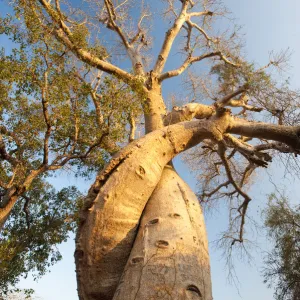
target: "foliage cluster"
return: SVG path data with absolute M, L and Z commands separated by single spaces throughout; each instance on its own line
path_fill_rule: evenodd
M 29 272 L 33 272 L 36 279 L 46 273 L 49 267 L 59 261 L 62 257 L 56 246 L 66 241 L 70 233 L 76 229 L 77 212 L 81 202 L 81 193 L 74 187 L 64 188 L 58 192 L 46 182 L 38 181 L 33 184 L 32 189 L 23 196 L 15 206 L 0 235 L 0 295 L 5 295 L 15 287 L 22 275 L 26 277 Z
M 266 219 L 265 224 L 268 230 L 270 239 L 274 244 L 272 251 L 267 256 L 265 260 L 264 276 L 265 282 L 271 284 L 275 282 L 276 284 L 276 289 L 275 298 L 278 300 L 300 300 L 300 205 L 295 206 L 291 206 L 285 197 L 279 197 L 273 194 L 270 197 L 268 206 L 265 212 Z

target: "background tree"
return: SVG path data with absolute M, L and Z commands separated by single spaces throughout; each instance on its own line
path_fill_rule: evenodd
M 4 296 L 7 298 L 1 298 L 1 300 L 3 299 L 12 300 L 25 300 L 23 299 L 32 300 L 43 300 L 39 297 L 35 297 L 37 296 L 33 295 L 33 291 L 30 292 L 32 293 L 25 292 L 21 290 L 19 291 L 10 293 L 7 295 Z
M 272 66 L 280 67 L 285 61 L 285 55 L 276 56 L 264 67 L 258 69 L 244 60 L 241 54 L 236 31 L 230 30 L 217 34 L 211 22 L 225 15 L 226 11 L 222 4 L 216 1 L 163 1 L 162 11 L 168 22 L 157 26 L 168 29 L 157 52 L 151 47 L 151 4 L 138 3 L 141 13 L 139 17 L 133 11 L 134 1 L 104 1 L 75 3 L 15 0 L 16 13 L 25 22 L 29 32 L 37 32 L 38 40 L 50 34 L 64 47 L 64 51 L 77 57 L 80 63 L 107 73 L 124 82 L 136 97 L 139 109 L 143 110 L 146 136 L 131 143 L 116 154 L 98 175 L 84 202 L 80 215 L 75 254 L 80 299 L 162 299 L 166 297 L 212 299 L 208 253 L 204 222 L 197 199 L 171 166 L 166 166 L 173 157 L 195 145 L 201 143 L 197 159 L 203 161 L 202 165 L 205 176 L 202 198 L 216 197 L 218 193 L 230 199 L 231 220 L 229 230 L 224 236 L 224 240 L 233 246 L 244 241 L 244 226 L 251 197 L 246 193 L 245 186 L 254 170 L 260 167 L 266 167 L 276 152 L 299 154 L 299 133 L 297 103 L 299 98 L 297 93 L 289 90 L 287 86 L 280 86 L 265 73 Z M 206 101 L 187 103 L 168 112 L 162 94 L 162 86 L 170 79 L 176 77 L 204 60 L 209 62 L 211 67 L 204 69 L 200 79 L 190 71 L 186 81 L 195 95 L 199 94 L 199 86 Z M 178 56 L 178 69 L 168 70 L 166 61 L 176 46 L 181 52 Z M 134 120 L 131 116 L 125 131 L 131 128 L 130 141 L 133 136 Z M 132 66 L 117 64 L 120 56 L 125 56 Z M 109 56 L 95 50 L 96 45 L 104 45 Z M 155 59 L 153 63 L 146 60 L 147 54 Z M 122 106 L 114 110 L 123 115 Z M 265 118 L 270 118 L 268 123 L 259 122 Z M 116 45 L 115 36 L 121 44 Z
M 37 277 L 45 274 L 47 267 L 60 260 L 61 256 L 56 246 L 67 239 L 70 231 L 74 231 L 76 222 L 75 214 L 78 209 L 81 195 L 74 186 L 56 192 L 48 183 L 48 178 L 57 170 L 72 170 L 79 176 L 85 178 L 102 168 L 112 153 L 118 150 L 117 142 L 128 140 L 125 128 L 129 117 L 138 114 L 131 91 L 115 79 L 106 76 L 100 83 L 101 75 L 98 71 L 95 81 L 89 82 L 91 69 L 75 63 L 73 59 L 63 51 L 64 47 L 45 35 L 40 40 L 37 29 L 33 32 L 24 30 L 20 24 L 13 24 L 11 17 L 1 19 L 0 27 L 1 33 L 7 35 L 13 43 L 14 49 L 9 54 L 2 49 L 0 60 L 0 192 L 0 250 L 1 254 L 0 295 L 6 295 L 16 285 L 21 275 L 25 276 L 31 271 L 36 271 Z M 121 104 L 122 108 L 112 111 L 111 107 L 118 108 Z
M 80 195 L 75 187 L 66 188 L 57 192 L 48 184 L 39 182 L 33 186 L 31 190 L 21 197 L 14 207 L 9 217 L 1 234 L 0 249 L 1 258 L 0 263 L 1 268 L 0 275 L 0 294 L 5 300 L 13 291 L 17 291 L 16 286 L 21 276 L 27 276 L 29 272 L 34 272 L 35 280 L 46 273 L 49 267 L 63 258 L 56 246 L 67 239 L 71 231 L 75 232 L 76 224 L 76 213 L 80 204 Z M 31 295 L 30 290 L 26 290 L 27 294 Z
M 132 96 L 128 90 L 120 85 L 119 81 L 106 78 L 100 86 L 100 73 L 93 82 L 89 81 L 89 68 L 84 68 L 85 73 L 81 76 L 81 66 L 73 62 L 71 57 L 64 52 L 64 47 L 59 44 L 48 35 L 44 35 L 37 29 L 30 31 L 24 31 L 19 25 L 13 25 L 9 17 L 1 20 L 1 32 L 8 35 L 17 47 L 7 56 L 3 50 L 0 61 L 1 67 L 1 85 L 0 148 L 1 162 L 0 185 L 1 206 L 0 211 L 0 222 L 1 228 L 18 198 L 29 190 L 34 180 L 47 175 L 56 170 L 76 164 L 81 170 L 80 174 L 86 176 L 95 170 L 99 170 L 107 160 L 110 154 L 119 149 L 115 142 L 123 140 L 125 132 L 124 128 L 131 111 L 128 101 L 132 101 Z M 111 108 L 122 104 L 125 108 L 112 113 Z M 96 93 L 95 88 L 104 93 L 100 96 Z M 101 102 L 102 112 L 98 109 Z M 92 157 L 93 165 L 88 161 Z M 122 115 L 117 113 L 122 110 Z
M 268 207 L 265 212 L 266 219 L 265 224 L 267 226 L 270 238 L 274 243 L 274 247 L 265 260 L 266 265 L 264 272 L 265 282 L 271 284 L 275 282 L 276 286 L 276 299 L 282 299 L 297 300 L 300 296 L 300 276 L 299 272 L 300 268 L 300 216 L 299 205 L 292 207 L 285 197 L 278 197 L 274 194 L 270 196 Z

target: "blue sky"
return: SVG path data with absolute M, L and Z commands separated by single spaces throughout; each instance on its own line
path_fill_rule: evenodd
M 254 0 L 250 1 L 242 0 L 225 0 L 226 4 L 236 19 L 236 23 L 244 26 L 242 30 L 245 34 L 245 50 L 248 59 L 262 65 L 267 64 L 270 51 L 278 52 L 289 48 L 292 53 L 290 62 L 291 68 L 283 76 L 291 78 L 293 88 L 300 88 L 300 62 L 299 58 L 300 54 L 300 0 Z M 236 300 L 240 299 L 247 300 L 260 299 L 269 300 L 273 299 L 273 290 L 268 288 L 262 283 L 263 279 L 260 275 L 262 265 L 260 249 L 264 250 L 268 249 L 268 243 L 262 234 L 253 233 L 254 241 L 258 246 L 253 246 L 252 253 L 253 257 L 252 266 L 244 262 L 236 262 L 236 274 L 239 280 L 238 288 L 234 285 L 230 285 L 226 278 L 225 264 L 220 251 L 214 249 L 211 242 L 211 259 L 213 282 L 213 290 L 214 300 Z M 20 287 L 34 288 L 42 300 L 77 300 L 74 258 L 73 257 L 74 247 L 72 239 L 67 243 L 60 247 L 64 260 L 53 267 L 50 273 L 36 283 L 30 278 L 21 281 Z M 252 189 L 253 202 L 250 207 L 250 213 L 258 222 L 261 218 L 260 212 L 266 202 L 267 195 L 275 189 L 266 172 L 262 172 L 259 176 L 257 183 Z M 290 177 L 284 178 L 284 169 L 274 163 L 269 171 L 273 182 L 277 184 L 285 183 L 288 187 L 287 193 L 292 200 L 299 203 L 299 198 L 295 198 L 299 192 L 299 183 Z M 221 210 L 207 217 L 207 228 L 210 242 L 215 240 L 226 224 L 227 215 Z M 53 179 L 53 183 L 59 188 L 63 185 L 76 185 L 85 191 L 88 187 L 88 183 L 70 176 L 63 175 Z M 196 181 L 185 166 L 177 159 L 176 165 L 179 172 L 194 190 L 196 187 Z M 4 41 L 0 38 L 0 44 L 3 45 Z M 4 4 L 0 3 L 0 7 Z

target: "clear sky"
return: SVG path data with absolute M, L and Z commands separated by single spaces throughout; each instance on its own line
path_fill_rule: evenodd
M 224 0 L 236 19 L 236 23 L 244 26 L 242 30 L 245 34 L 245 48 L 248 59 L 263 65 L 268 62 L 269 54 L 273 50 L 278 52 L 288 48 L 293 52 L 290 61 L 291 69 L 283 76 L 290 77 L 293 88 L 300 88 L 300 19 L 300 0 Z M 222 230 L 227 218 L 226 213 L 221 210 L 206 218 L 211 251 L 211 258 L 213 289 L 214 300 L 248 300 L 258 299 L 269 300 L 273 299 L 273 290 L 269 289 L 262 283 L 263 279 L 260 275 L 262 265 L 260 249 L 265 250 L 269 248 L 263 234 L 253 234 L 257 245 L 252 248 L 253 261 L 251 266 L 245 262 L 237 262 L 236 267 L 236 274 L 239 279 L 238 287 L 227 282 L 225 264 L 220 251 L 214 249 L 212 242 Z M 36 283 L 30 278 L 21 281 L 20 287 L 34 288 L 42 300 L 77 300 L 77 296 L 73 254 L 74 250 L 73 240 L 71 238 L 69 242 L 60 246 L 64 260 L 53 267 L 50 273 Z M 253 202 L 250 207 L 250 215 L 260 222 L 260 210 L 264 207 L 267 197 L 266 195 L 274 190 L 267 173 L 263 171 L 251 191 Z M 272 179 L 276 184 L 286 183 L 288 187 L 287 194 L 291 196 L 292 200 L 299 202 L 299 198 L 295 198 L 299 192 L 299 183 L 290 178 L 284 178 L 284 168 L 274 164 L 269 171 Z M 57 188 L 70 184 L 79 186 L 85 191 L 88 187 L 88 183 L 71 177 L 64 176 L 53 180 Z M 188 170 L 178 159 L 176 165 L 179 172 L 193 189 L 197 188 L 195 180 Z M 0 44 L 4 44 L 0 36 Z M 4 4 L 0 3 L 0 7 Z

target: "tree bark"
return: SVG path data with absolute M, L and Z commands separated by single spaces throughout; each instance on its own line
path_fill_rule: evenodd
M 163 117 L 166 113 L 166 109 L 162 95 L 161 86 L 157 82 L 157 78 L 150 74 L 148 80 L 148 91 L 146 94 L 146 102 L 144 106 L 145 128 L 145 132 L 148 133 L 163 127 Z
M 203 215 L 197 198 L 185 182 L 179 176 L 171 166 L 166 166 L 160 180 L 146 206 L 140 225 L 138 234 L 123 274 L 113 300 L 147 300 L 168 299 L 172 300 L 187 299 L 193 299 L 212 300 L 212 295 L 208 246 Z
M 272 140 L 284 142 L 292 146 L 299 146 L 299 127 L 293 127 L 278 129 L 274 132 L 273 125 L 251 122 L 241 122 L 236 118 L 232 118 L 226 110 L 222 113 L 217 113 L 208 120 L 190 121 L 164 127 L 148 134 L 143 138 L 132 143 L 121 151 L 98 177 L 95 183 L 90 190 L 81 213 L 81 221 L 78 229 L 75 256 L 79 296 L 81 300 L 112 299 L 132 249 L 141 215 L 148 200 L 159 182 L 165 165 L 177 154 L 195 145 L 204 139 L 212 139 L 216 141 L 222 141 L 224 133 L 235 133 L 246 130 L 254 137 L 258 135 L 269 139 L 270 131 Z M 181 291 L 185 288 L 185 294 L 207 295 L 205 299 L 211 299 L 210 293 L 203 290 L 208 284 L 192 284 L 180 287 Z M 193 198 L 187 190 L 186 185 L 183 184 L 181 195 L 187 194 L 186 199 Z M 192 259 L 196 261 L 199 257 L 187 252 L 191 257 L 190 264 Z M 254 133 L 250 133 L 250 127 L 254 128 Z M 208 275 L 209 263 L 205 271 Z M 187 280 L 182 282 L 187 285 Z M 164 198 L 164 192 L 160 197 Z M 158 246 L 164 246 L 163 242 Z M 184 247 L 182 251 L 187 251 Z
M 16 190 L 16 188 L 10 188 L 10 190 L 9 188 L 3 197 L 2 202 L 3 203 L 4 203 L 3 207 L 0 207 L 0 231 L 2 230 L 5 224 L 5 223 L 9 216 L 15 204 L 18 199 L 19 195 L 17 195 Z
M 19 185 L 15 186 L 13 186 L 7 189 L 1 200 L 0 207 L 0 231 L 2 230 L 7 220 L 8 219 L 15 204 L 18 200 L 21 195 L 30 187 L 34 179 L 42 173 L 47 170 L 47 166 L 43 166 L 43 167 L 37 170 L 32 170 L 29 175 L 25 178 L 23 183 Z
M 120 152 L 117 156 L 100 175 L 90 190 L 81 214 L 81 219 L 76 240 L 76 246 L 75 257 L 79 296 L 83 300 L 100 299 L 104 300 L 112 298 L 131 251 L 136 234 L 137 228 L 143 209 L 160 179 L 164 166 L 179 152 L 198 143 L 202 139 L 212 137 L 211 133 L 206 128 L 202 129 L 197 123 L 191 123 L 171 126 L 148 134 L 143 138 L 131 144 Z

